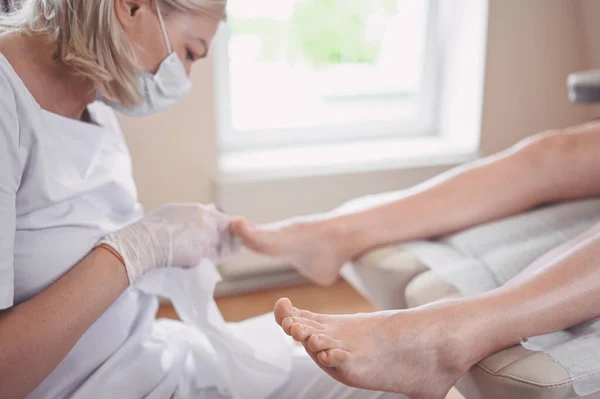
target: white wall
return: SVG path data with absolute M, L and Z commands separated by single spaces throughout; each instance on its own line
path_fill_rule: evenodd
M 483 116 L 482 149 L 485 154 L 496 152 L 537 131 L 578 123 L 596 115 L 590 107 L 569 105 L 564 81 L 569 72 L 593 65 L 600 68 L 600 0 L 490 0 L 490 7 L 486 78 Z M 212 63 L 206 62 L 195 67 L 192 78 L 195 85 L 193 93 L 181 104 L 161 115 L 139 120 L 122 119 L 122 124 L 133 156 L 135 174 L 141 200 L 148 210 L 165 203 L 175 201 L 209 202 L 215 197 L 210 179 L 215 175 L 217 160 L 217 145 L 211 77 Z M 395 188 L 411 183 L 388 179 L 365 187 L 367 191 Z M 344 191 L 348 185 L 339 184 L 341 194 L 333 200 L 338 201 L 365 190 Z M 317 180 L 316 184 L 337 184 L 341 182 Z M 421 173 L 424 179 L 437 168 Z

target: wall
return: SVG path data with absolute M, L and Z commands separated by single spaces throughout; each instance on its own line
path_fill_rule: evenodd
M 490 7 L 486 78 L 483 116 L 482 149 L 485 154 L 496 152 L 537 131 L 574 124 L 590 118 L 594 111 L 590 107 L 569 105 L 564 81 L 570 71 L 585 69 L 590 64 L 600 67 L 600 54 L 597 50 L 600 42 L 600 3 L 596 0 L 490 0 Z M 217 150 L 212 86 L 210 76 L 212 67 L 210 61 L 195 67 L 192 77 L 196 88 L 183 103 L 163 114 L 149 118 L 137 120 L 122 119 L 123 126 L 133 156 L 135 174 L 141 200 L 147 209 L 153 209 L 163 203 L 175 201 L 189 201 L 208 202 L 212 199 L 211 177 L 215 175 Z
M 551 128 L 562 127 L 584 121 L 589 118 L 588 107 L 569 104 L 567 97 L 566 79 L 569 73 L 586 68 L 586 50 L 582 35 L 578 1 L 542 0 L 491 0 L 488 33 L 488 50 L 483 120 L 482 150 L 486 154 L 505 148 L 531 133 Z
M 195 89 L 179 104 L 161 114 L 145 118 L 121 118 L 121 124 L 131 151 L 134 165 L 134 175 L 138 188 L 140 200 L 147 210 L 154 209 L 162 204 L 170 202 L 196 202 L 207 203 L 211 202 L 211 176 L 215 176 L 217 165 L 217 140 L 215 124 L 215 112 L 212 97 L 213 86 L 209 78 L 212 72 L 211 62 L 205 61 L 194 66 L 192 74 Z
M 586 48 L 587 64 L 587 68 L 594 69 L 600 69 L 600 1 L 596 0 L 580 0 L 579 7 L 579 12 L 581 21 L 580 28 L 582 32 L 583 38 Z M 589 107 L 591 116 L 596 117 L 600 117 L 600 105 Z
M 600 68 L 600 2 L 596 0 L 580 0 L 579 4 L 581 19 L 581 27 L 584 37 L 585 44 L 587 48 L 587 59 L 590 68 Z

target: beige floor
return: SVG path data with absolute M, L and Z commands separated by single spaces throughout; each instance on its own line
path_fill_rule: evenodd
M 376 309 L 363 298 L 345 282 L 339 282 L 332 287 L 324 288 L 311 285 L 307 285 L 269 290 L 237 296 L 218 298 L 217 303 L 226 321 L 238 321 L 272 311 L 275 301 L 284 296 L 288 297 L 298 307 L 321 313 L 342 314 L 373 311 Z M 162 306 L 158 313 L 158 317 L 164 317 L 177 318 L 176 312 L 169 306 Z M 456 390 L 452 390 L 446 399 L 464 399 Z

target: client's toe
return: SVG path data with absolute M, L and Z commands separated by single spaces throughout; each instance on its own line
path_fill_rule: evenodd
M 327 335 L 323 334 L 317 334 L 310 336 L 307 342 L 307 347 L 310 351 L 315 352 L 319 352 L 331 349 L 342 348 L 342 343 L 339 341 Z
M 282 322 L 287 317 L 292 316 L 293 307 L 291 301 L 287 298 L 281 298 L 275 303 L 274 313 L 276 321 L 279 325 L 283 327 Z
M 291 335 L 295 340 L 299 342 L 303 342 L 307 340 L 310 336 L 319 332 L 320 331 L 308 325 L 296 323 L 291 327 Z
M 337 367 L 344 363 L 348 358 L 349 353 L 347 351 L 340 349 L 332 349 L 328 350 L 322 351 L 318 353 L 317 358 L 320 364 L 325 367 Z

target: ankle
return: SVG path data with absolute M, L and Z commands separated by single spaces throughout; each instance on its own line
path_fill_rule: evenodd
M 439 324 L 437 327 L 437 344 L 441 362 L 446 369 L 450 374 L 460 376 L 467 372 L 472 366 L 489 354 L 486 346 L 485 337 L 478 336 L 478 331 L 473 322 L 474 318 L 472 313 L 467 312 L 461 300 L 431 305 L 432 309 L 437 308 L 435 317 L 438 319 Z
M 515 345 L 520 342 L 515 330 L 510 326 L 510 317 L 503 313 L 504 309 L 494 302 L 494 298 L 484 295 L 471 298 L 462 298 L 443 304 L 447 306 L 441 312 L 446 315 L 445 317 L 454 352 L 460 354 L 458 363 L 465 373 L 471 367 L 484 358 L 498 351 Z
M 355 215 L 346 215 L 333 218 L 327 221 L 327 229 L 328 239 L 335 244 L 341 257 L 346 261 L 354 259 L 371 249 L 368 228 L 361 226 Z

